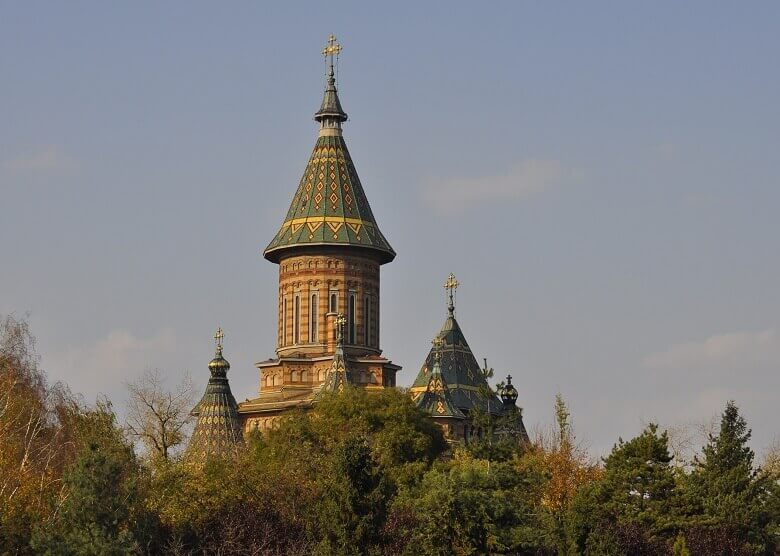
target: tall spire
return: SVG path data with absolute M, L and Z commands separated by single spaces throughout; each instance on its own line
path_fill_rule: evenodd
M 338 57 L 343 47 L 336 41 L 335 35 L 330 35 L 328 39 L 327 45 L 323 48 L 322 53 L 328 63 L 328 74 L 325 91 L 322 103 L 319 111 L 315 113 L 314 119 L 321 123 L 320 136 L 335 135 L 341 135 L 341 123 L 347 120 L 348 116 L 343 110 L 340 103 L 336 86 L 336 81 L 334 69 L 334 57 L 337 62 Z
M 328 62 L 328 74 L 326 87 L 321 108 L 313 118 L 320 123 L 319 136 L 286 216 L 276 235 L 264 251 L 265 258 L 278 264 L 283 256 L 296 250 L 307 249 L 313 246 L 346 247 L 372 255 L 382 264 L 392 261 L 397 255 L 379 229 L 342 134 L 341 125 L 348 117 L 342 109 L 337 92 L 334 64 L 342 48 L 332 34 L 323 52 Z

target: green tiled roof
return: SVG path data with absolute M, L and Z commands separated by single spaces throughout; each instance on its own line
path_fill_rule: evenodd
M 238 445 L 243 443 L 243 439 L 236 400 L 233 396 L 226 376 L 230 366 L 227 360 L 223 358 L 221 348 L 218 348 L 215 357 L 209 364 L 211 374 L 205 393 L 191 413 L 198 418 L 188 448 L 188 456 L 201 460 L 214 455 L 222 456 L 234 454 Z
M 443 340 L 441 347 L 441 371 L 444 381 L 447 385 L 454 405 L 466 415 L 472 409 L 476 407 L 494 414 L 501 414 L 503 407 L 502 401 L 493 394 L 485 394 L 488 384 L 478 363 L 469 346 L 452 310 L 436 338 Z M 419 391 L 428 385 L 435 361 L 435 348 L 431 348 L 412 386 L 413 391 Z
M 416 399 L 416 405 L 434 418 L 441 417 L 446 417 L 458 419 L 466 419 L 465 415 L 454 403 L 447 384 L 442 375 L 440 365 L 438 361 L 434 361 L 434 365 L 430 375 L 426 391 Z
M 317 141 L 286 216 L 277 234 L 264 251 L 265 258 L 277 263 L 284 251 L 307 246 L 352 246 L 372 251 L 378 255 L 381 263 L 391 262 L 396 254 L 379 229 L 341 132 L 340 125 L 347 118 L 341 107 L 331 76 L 321 109 L 314 117 L 324 125 L 331 125 L 329 129 L 324 128 Z

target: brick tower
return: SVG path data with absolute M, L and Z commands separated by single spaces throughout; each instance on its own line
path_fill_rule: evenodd
M 395 386 L 395 375 L 400 368 L 381 355 L 380 342 L 380 266 L 395 259 L 395 253 L 379 229 L 342 135 L 342 125 L 347 119 L 337 93 L 334 64 L 342 48 L 332 35 L 322 53 L 329 62 L 323 102 L 313 118 L 319 123 L 319 135 L 287 214 L 277 234 L 264 251 L 264 258 L 279 265 L 277 357 L 255 364 L 260 372 L 259 397 L 240 403 L 239 410 L 246 430 L 267 428 L 285 410 L 310 406 L 324 387 L 331 383 L 330 374 L 338 372 L 346 381 L 369 390 Z

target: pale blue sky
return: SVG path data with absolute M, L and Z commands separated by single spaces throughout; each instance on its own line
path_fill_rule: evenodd
M 186 369 L 203 388 L 216 325 L 224 327 L 232 388 L 238 400 L 253 396 L 259 382 L 253 363 L 274 353 L 277 268 L 259 255 L 280 224 L 317 136 L 312 116 L 321 99 L 324 65 L 318 51 L 331 31 L 344 45 L 340 69 L 340 97 L 351 119 L 345 126 L 346 139 L 379 224 L 399 256 L 383 269 L 382 332 L 384 353 L 403 367 L 398 383 L 409 385 L 445 315 L 443 281 L 450 271 L 459 277 L 458 317 L 474 351 L 502 376 L 512 371 L 529 428 L 552 421 L 552 398 L 560 390 L 569 401 L 580 435 L 600 454 L 620 436 L 632 437 L 648 419 L 673 424 L 707 420 L 733 397 L 750 420 L 758 450 L 780 435 L 780 310 L 778 240 L 780 121 L 780 3 L 529 3 L 205 3 L 5 2 L 0 4 L 0 171 L 2 259 L 0 313 L 30 311 L 46 371 L 91 398 L 104 391 L 123 406 L 123 383 L 149 367 L 161 367 L 175 382 Z

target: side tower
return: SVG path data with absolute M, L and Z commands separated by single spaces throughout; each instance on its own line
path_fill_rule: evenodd
M 230 364 L 223 356 L 222 340 L 225 336 L 219 327 L 214 337 L 216 342 L 215 356 L 209 363 L 210 377 L 205 393 L 191 413 L 197 421 L 187 449 L 188 456 L 195 460 L 202 461 L 211 456 L 227 456 L 234 455 L 239 445 L 243 443 L 243 439 L 236 401 L 233 396 L 227 378 Z
M 313 117 L 320 127 L 316 143 L 286 216 L 277 234 L 264 251 L 264 258 L 279 265 L 278 320 L 276 358 L 255 364 L 260 372 L 259 396 L 239 405 L 247 430 L 269 428 L 274 418 L 286 409 L 309 406 L 325 382 L 337 353 L 337 321 L 339 314 L 344 316 L 341 353 L 350 383 L 369 389 L 378 389 L 395 386 L 395 375 L 400 368 L 381 355 L 380 342 L 380 266 L 395 259 L 395 253 L 379 229 L 343 137 L 342 124 L 348 119 L 339 99 L 333 62 L 342 50 L 332 34 L 322 52 L 328 62 L 328 73 L 322 105 Z
M 499 398 L 490 387 L 487 380 L 492 373 L 486 369 L 481 369 L 455 317 L 455 292 L 460 284 L 451 273 L 444 286 L 448 293 L 447 317 L 410 390 L 413 399 L 417 405 L 431 415 L 435 421 L 442 423 L 436 413 L 440 413 L 438 404 L 434 409 L 429 402 L 432 384 L 444 383 L 449 403 L 443 408 L 454 407 L 465 418 L 456 425 L 452 422 L 442 428 L 451 440 L 465 440 L 485 433 L 470 422 L 475 413 L 489 414 L 499 422 L 503 434 L 509 434 L 508 417 L 511 413 L 511 429 L 518 429 L 517 438 L 523 441 L 527 441 L 521 410 L 515 406 L 517 392 L 513 386 L 514 396 L 507 390 L 507 402 Z

